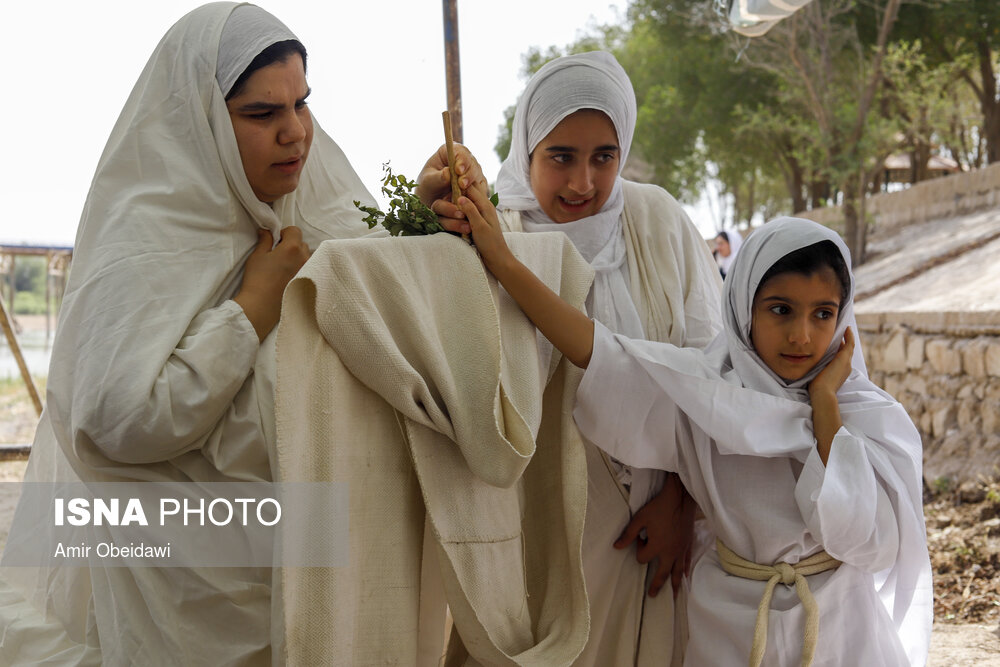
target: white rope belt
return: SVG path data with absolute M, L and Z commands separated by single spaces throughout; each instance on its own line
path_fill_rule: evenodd
M 748 579 L 767 582 L 758 609 L 749 663 L 750 667 L 760 667 L 766 647 L 769 610 L 774 589 L 778 582 L 788 585 L 795 584 L 796 590 L 806 612 L 804 639 L 801 662 L 802 667 L 810 667 L 818 638 L 819 610 L 805 577 L 836 568 L 842 563 L 823 550 L 793 565 L 782 561 L 773 565 L 762 565 L 744 559 L 733 552 L 718 539 L 716 543 L 722 569 L 729 574 Z

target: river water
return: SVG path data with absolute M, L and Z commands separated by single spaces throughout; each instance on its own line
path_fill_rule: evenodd
M 26 330 L 16 335 L 26 364 L 31 374 L 37 377 L 47 377 L 51 351 L 51 338 L 47 341 L 44 329 L 40 330 Z M 20 371 L 13 353 L 0 329 L 0 381 L 20 377 Z

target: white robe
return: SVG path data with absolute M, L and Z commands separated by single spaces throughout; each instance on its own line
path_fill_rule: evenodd
M 588 441 L 588 505 L 583 547 L 585 577 L 591 616 L 590 640 L 576 665 L 638 664 L 643 665 L 680 664 L 687 628 L 682 613 L 674 614 L 675 605 L 668 584 L 655 599 L 647 595 L 653 569 L 636 561 L 634 545 L 620 551 L 612 546 L 633 515 L 663 488 L 664 474 L 650 466 L 640 466 L 624 471 Z M 630 291 L 649 339 L 698 347 L 705 345 L 720 330 L 719 305 L 720 280 L 707 246 L 677 201 L 660 187 L 624 181 L 623 223 Z M 515 211 L 502 211 L 501 222 L 509 230 L 520 231 L 520 219 Z M 631 483 L 627 489 L 621 480 L 623 473 Z M 683 606 L 683 591 L 678 604 Z
M 728 330 L 704 352 L 615 336 L 597 323 L 591 361 L 579 389 L 575 417 L 584 436 L 624 463 L 678 472 L 719 539 L 738 555 L 757 563 L 797 562 L 823 549 L 844 563 L 837 569 L 807 577 L 820 610 L 819 636 L 813 665 L 920 665 L 926 657 L 930 623 L 930 578 L 920 501 L 920 438 L 900 405 L 869 382 L 858 367 L 838 394 L 844 427 L 837 433 L 825 468 L 816 451 L 811 410 L 800 389 L 781 389 L 736 341 L 739 336 Z M 745 665 L 750 653 L 758 607 L 765 584 L 725 574 L 714 549 L 698 562 L 692 579 L 688 615 L 691 631 L 685 665 Z M 802 651 L 804 611 L 794 588 L 778 586 L 773 595 L 764 665 L 798 665 Z M 745 303 L 769 263 L 754 274 L 736 273 L 727 278 L 724 303 L 733 304 L 731 320 L 749 330 L 749 308 Z M 774 227 L 774 239 L 794 234 L 792 227 Z M 853 316 L 847 305 L 840 333 Z M 737 378 L 734 367 L 747 373 Z
M 689 422 L 649 376 L 659 372 L 655 360 L 634 356 L 605 329 L 598 326 L 592 360 L 578 393 L 578 422 L 584 434 L 621 459 L 679 473 L 685 486 L 698 503 L 719 539 L 742 557 L 760 563 L 795 562 L 822 549 L 851 559 L 837 570 L 810 576 L 808 581 L 821 611 L 816 664 L 867 665 L 907 665 L 905 652 L 874 587 L 871 573 L 890 566 L 898 547 L 894 514 L 885 488 L 879 485 L 866 455 L 864 440 L 842 429 L 836 437 L 825 469 L 812 442 L 784 443 L 796 456 L 769 455 L 763 443 L 757 455 L 725 452 L 701 430 Z M 763 583 L 731 576 L 722 571 L 714 548 L 697 563 L 692 578 L 687 615 L 692 631 L 685 665 L 739 665 L 748 660 Z M 779 586 L 774 593 L 764 665 L 797 665 L 800 660 L 804 611 L 794 587 Z M 675 448 L 661 446 L 674 433 Z M 620 428 L 625 437 L 611 432 Z

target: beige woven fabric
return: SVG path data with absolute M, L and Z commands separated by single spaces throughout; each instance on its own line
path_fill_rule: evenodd
M 571 415 L 579 371 L 565 362 L 541 369 L 535 329 L 484 269 L 474 250 L 452 236 L 324 242 L 286 292 L 278 335 L 277 480 L 350 482 L 350 565 L 333 569 L 284 569 L 279 577 L 284 620 L 283 659 L 291 664 L 436 664 L 442 653 L 444 607 L 433 603 L 437 575 L 473 665 L 569 665 L 587 641 L 588 619 L 580 552 L 587 492 L 585 454 Z M 583 304 L 592 273 L 562 234 L 509 235 L 513 252 L 568 302 Z M 304 548 L 302 541 L 284 541 L 283 550 Z M 435 557 L 425 549 L 425 525 L 429 531 Z
M 767 582 L 759 605 L 749 663 L 750 667 L 757 667 L 761 665 L 766 647 L 768 627 L 768 614 L 774 589 L 779 582 L 788 585 L 794 584 L 798 595 L 806 611 L 803 645 L 801 663 L 802 667 L 809 667 L 812 663 L 819 631 L 819 610 L 805 577 L 839 567 L 842 563 L 822 550 L 795 564 L 780 562 L 773 565 L 762 565 L 743 559 L 718 540 L 716 544 L 720 564 L 727 573 L 738 577 Z

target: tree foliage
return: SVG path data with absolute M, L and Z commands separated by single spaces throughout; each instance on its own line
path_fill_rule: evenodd
M 1000 35 L 1000 1 L 980 0 L 816 0 L 774 27 L 766 36 L 750 39 L 734 36 L 709 0 L 632 0 L 624 26 L 605 27 L 565 49 L 535 49 L 523 59 L 526 76 L 555 56 L 602 47 L 613 52 L 629 74 L 636 92 L 639 116 L 631 154 L 647 163 L 653 180 L 687 203 L 695 202 L 711 179 L 730 203 L 732 218 L 739 224 L 834 203 L 844 204 L 845 236 L 857 262 L 863 260 L 866 238 L 865 197 L 879 188 L 884 176 L 884 160 L 891 152 L 910 154 L 914 181 L 925 179 L 927 159 L 935 153 L 949 154 L 966 168 L 1000 159 L 1000 84 L 996 72 Z
M 971 166 L 980 166 L 982 156 L 989 164 L 1000 160 L 1000 81 L 997 70 L 1000 47 L 1000 3 L 995 0 L 925 0 L 907 7 L 900 15 L 893 32 L 893 39 L 911 43 L 920 40 L 929 67 L 961 63 L 956 75 L 965 89 L 964 94 L 972 94 L 978 107 L 978 118 L 972 123 L 969 115 L 962 113 L 965 122 L 964 137 L 954 157 L 960 160 L 972 155 Z M 985 153 L 981 156 L 967 149 L 981 139 Z M 960 105 L 967 107 L 967 102 Z
M 15 263 L 14 280 L 14 289 L 18 292 L 32 292 L 43 296 L 45 292 L 46 262 L 43 257 L 25 256 L 18 258 Z

